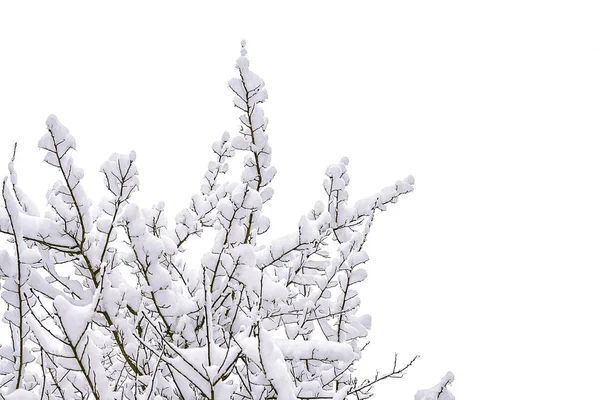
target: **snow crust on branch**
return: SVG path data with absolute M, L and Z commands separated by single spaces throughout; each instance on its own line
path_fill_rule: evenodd
M 455 400 L 454 395 L 449 391 L 448 386 L 452 384 L 454 380 L 454 374 L 451 372 L 447 372 L 440 382 L 432 388 L 418 391 L 415 395 L 415 400 Z
M 368 197 L 350 204 L 348 162 L 345 157 L 325 169 L 324 198 L 299 218 L 295 230 L 271 241 L 262 240 L 271 223 L 263 213 L 274 192 L 270 184 L 277 172 L 271 164 L 271 149 L 266 132 L 268 123 L 261 105 L 268 99 L 263 80 L 249 69 L 246 42 L 242 42 L 236 77 L 229 81 L 241 126 L 236 136 L 225 133 L 211 146 L 215 159 L 209 162 L 188 207 L 178 212 L 172 222 L 162 201 L 145 210 L 133 202 L 140 183 L 135 152 L 111 155 L 100 167 L 107 194 L 94 205 L 83 189 L 84 172 L 74 164 L 75 139 L 55 115 L 49 116 L 39 146 L 46 151 L 45 160 L 62 178 L 48 190 L 46 212 L 42 215 L 18 184 L 14 153 L 2 189 L 3 206 L 0 210 L 0 231 L 14 251 L 0 251 L 1 296 L 7 307 L 3 320 L 11 331 L 10 342 L 0 347 L 0 398 L 80 399 L 302 399 L 368 399 L 376 382 L 389 377 L 401 377 L 416 358 L 402 369 L 395 364 L 390 372 L 360 381 L 356 376 L 356 364 L 367 344 L 372 317 L 359 313 L 361 284 L 367 277 L 365 244 L 376 214 L 413 190 L 414 179 L 410 176 Z M 239 180 L 224 180 L 236 153 L 243 153 L 243 170 Z M 197 245 L 197 240 L 213 240 L 209 250 L 198 259 L 188 258 L 185 250 Z

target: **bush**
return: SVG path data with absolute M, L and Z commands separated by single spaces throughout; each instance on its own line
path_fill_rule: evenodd
M 242 127 L 239 133 L 231 138 L 225 134 L 211 146 L 216 158 L 208 164 L 200 194 L 192 196 L 190 206 L 177 214 L 173 225 L 168 225 L 162 202 L 144 211 L 130 201 L 139 184 L 135 152 L 113 155 L 101 167 L 108 196 L 93 205 L 83 189 L 83 171 L 75 165 L 70 154 L 76 141 L 55 116 L 50 116 L 39 147 L 47 151 L 45 161 L 63 176 L 47 193 L 48 208 L 43 217 L 19 186 L 12 157 L 2 188 L 3 207 L 0 211 L 0 232 L 6 234 L 14 252 L 0 251 L 0 272 L 3 287 L 2 296 L 8 307 L 3 319 L 10 330 L 11 342 L 0 349 L 3 398 L 84 399 L 325 399 L 368 398 L 375 383 L 390 377 L 400 377 L 417 357 L 369 380 L 359 380 L 352 374 L 365 346 L 371 318 L 358 313 L 360 302 L 356 288 L 368 276 L 363 267 L 369 258 L 363 248 L 376 213 L 413 190 L 414 179 L 410 176 L 351 206 L 348 201 L 348 159 L 328 167 L 323 185 L 327 196 L 299 220 L 297 231 L 266 244 L 259 239 L 271 224 L 262 207 L 274 196 L 270 184 L 277 171 L 272 167 L 262 103 L 268 98 L 262 80 L 250 70 L 244 43 L 236 65 L 239 76 L 229 82 Z M 213 231 L 214 242 L 201 261 L 202 269 L 185 263 L 184 250 L 207 231 Z M 220 182 L 236 150 L 245 154 L 241 182 Z

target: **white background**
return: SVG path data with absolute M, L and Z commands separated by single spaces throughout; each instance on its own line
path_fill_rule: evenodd
M 272 218 L 272 236 L 287 233 L 317 199 L 324 199 L 321 183 L 326 165 L 350 157 L 351 198 L 358 199 L 412 173 L 416 179 L 415 191 L 378 217 L 366 247 L 371 257 L 368 280 L 362 285 L 363 311 L 373 314 L 372 342 L 360 367 L 365 374 L 389 368 L 395 351 L 403 362 L 420 353 L 421 357 L 405 378 L 380 385 L 375 399 L 411 399 L 417 389 L 433 386 L 450 369 L 457 375 L 453 390 L 458 399 L 597 399 L 600 370 L 600 272 L 600 162 L 598 145 L 600 98 L 600 10 L 596 2 L 565 1 L 492 1 L 313 2 L 248 2 L 206 6 L 183 2 L 30 3 L 4 2 L 0 5 L 0 165 L 9 162 L 13 142 L 19 141 L 17 164 L 20 181 L 41 207 L 45 204 L 44 194 L 56 177 L 36 147 L 48 114 L 55 113 L 78 140 L 77 163 L 86 170 L 85 186 L 96 201 L 103 193 L 99 165 L 113 152 L 137 151 L 142 191 L 135 200 L 145 207 L 164 199 L 171 215 L 187 205 L 190 194 L 198 192 L 213 141 L 225 130 L 235 133 L 238 125 L 227 83 L 234 74 L 240 39 L 247 38 L 251 68 L 265 80 L 270 97 L 265 106 L 277 175 L 275 196 L 264 212 Z

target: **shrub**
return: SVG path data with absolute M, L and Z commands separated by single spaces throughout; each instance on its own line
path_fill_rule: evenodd
M 208 164 L 200 194 L 193 195 L 189 207 L 176 214 L 174 223 L 168 225 L 162 202 L 148 210 L 131 203 L 132 194 L 139 189 L 135 152 L 113 155 L 101 167 L 108 195 L 94 205 L 83 190 L 83 171 L 74 164 L 71 154 L 76 140 L 54 115 L 47 118 L 47 132 L 38 143 L 46 151 L 45 162 L 58 170 L 62 178 L 47 193 L 48 208 L 43 216 L 19 186 L 12 157 L 2 188 L 3 207 L 0 211 L 0 232 L 6 235 L 14 252 L 0 251 L 0 272 L 3 287 L 2 296 L 8 307 L 3 319 L 10 331 L 10 343 L 0 348 L 1 395 L 6 398 L 79 399 L 321 399 L 369 398 L 374 384 L 389 377 L 400 377 L 416 358 L 368 381 L 353 376 L 371 325 L 370 316 L 359 314 L 358 286 L 368 275 L 363 267 L 369 258 L 363 248 L 376 213 L 414 189 L 411 176 L 350 205 L 346 188 L 349 182 L 346 157 L 326 169 L 325 202 L 318 201 L 299 221 L 295 232 L 267 243 L 260 240 L 271 224 L 262 207 L 274 196 L 270 183 L 276 174 L 266 133 L 267 123 L 261 104 L 268 98 L 262 80 L 250 70 L 244 43 L 236 65 L 238 76 L 229 82 L 240 115 L 241 131 L 231 138 L 227 133 L 211 146 L 216 158 Z M 185 263 L 184 250 L 198 237 L 205 240 L 207 231 L 213 231 L 214 243 L 201 260 L 201 268 Z M 241 181 L 221 182 L 236 151 L 244 155 Z

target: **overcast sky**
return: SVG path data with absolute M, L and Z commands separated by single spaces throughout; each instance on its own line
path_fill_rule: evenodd
M 395 351 L 403 361 L 421 355 L 404 379 L 384 383 L 374 399 L 412 399 L 416 390 L 435 385 L 449 369 L 457 375 L 453 390 L 457 400 L 572 399 L 595 397 L 600 369 L 600 275 L 599 270 L 600 228 L 600 8 L 597 2 L 567 1 L 504 1 L 300 2 L 284 5 L 273 2 L 226 2 L 208 7 L 189 2 L 63 2 L 59 4 L 3 1 L 0 7 L 0 166 L 9 162 L 14 141 L 19 143 L 16 166 L 22 185 L 41 207 L 55 177 L 37 148 L 48 114 L 55 113 L 77 139 L 76 161 L 86 172 L 85 187 L 96 201 L 103 194 L 100 164 L 112 153 L 137 150 L 142 192 L 134 200 L 145 207 L 164 199 L 171 216 L 187 205 L 191 194 L 198 192 L 213 142 L 225 131 L 236 133 L 238 125 L 227 83 L 234 74 L 240 39 L 246 39 L 251 68 L 264 79 L 270 96 L 264 108 L 270 122 L 268 129 L 276 169 L 275 195 L 264 211 L 272 219 L 271 237 L 289 233 L 317 199 L 325 199 L 321 184 L 326 166 L 349 156 L 352 201 L 412 174 L 416 177 L 415 191 L 378 216 L 365 249 L 370 253 L 369 277 L 362 287 L 363 311 L 373 314 L 372 341 L 360 366 L 365 374 L 389 368 Z

